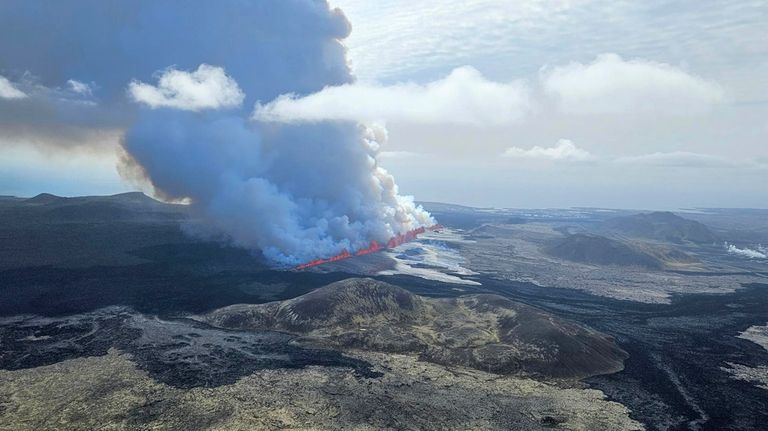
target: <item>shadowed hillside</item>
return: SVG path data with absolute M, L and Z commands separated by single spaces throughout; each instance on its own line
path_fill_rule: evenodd
M 658 269 L 663 266 L 661 261 L 620 241 L 596 235 L 582 234 L 575 234 L 553 241 L 545 247 L 545 251 L 550 255 L 574 262 L 602 265 L 633 266 Z
M 630 236 L 681 243 L 686 241 L 701 244 L 711 243 L 717 241 L 717 237 L 711 232 L 707 226 L 701 223 L 681 217 L 670 212 L 654 212 L 620 217 L 606 220 L 601 227 L 612 231 Z
M 28 199 L 0 200 L 0 240 L 4 245 L 0 250 L 0 269 L 42 265 L 79 266 L 136 264 L 144 261 L 130 255 L 131 251 L 145 247 L 173 243 L 189 243 L 190 239 L 181 231 L 180 224 L 188 219 L 188 207 L 163 203 L 150 198 L 141 193 L 127 193 L 111 196 L 98 196 L 66 198 L 44 193 Z

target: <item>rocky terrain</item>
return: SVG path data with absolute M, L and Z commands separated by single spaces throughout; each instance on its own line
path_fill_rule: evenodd
M 196 239 L 195 221 L 184 206 L 163 204 L 136 193 L 104 197 L 63 198 L 45 194 L 32 199 L 0 198 L 0 430 L 185 429 L 437 429 L 700 430 L 709 431 L 760 429 L 767 419 L 765 325 L 768 320 L 768 269 L 763 261 L 729 254 L 722 244 L 698 243 L 680 236 L 644 237 L 602 227 L 606 220 L 635 215 L 634 211 L 591 209 L 535 210 L 484 209 L 432 204 L 446 229 L 395 249 L 308 271 L 280 271 L 265 267 L 259 256 L 225 245 Z M 766 212 L 758 210 L 705 210 L 686 212 L 684 217 L 706 222 L 715 236 L 747 248 L 766 243 Z M 658 269 L 633 264 L 633 260 L 605 261 L 604 238 L 610 251 L 617 242 L 663 263 Z M 570 237 L 601 236 L 573 246 L 585 255 L 554 256 L 546 247 Z
M 533 375 L 554 378 L 580 378 L 619 371 L 627 355 L 610 338 L 598 332 L 543 311 L 496 295 L 468 295 L 455 298 L 424 298 L 390 284 L 370 279 L 347 279 L 318 289 L 294 299 L 263 304 L 233 305 L 199 317 L 203 321 L 216 326 L 241 330 L 276 330 L 304 336 L 310 343 L 347 349 L 351 348 L 392 353 L 412 353 L 427 361 L 448 365 L 469 367 L 501 374 Z
M 258 370 L 282 368 L 300 368 L 313 365 L 347 368 L 359 376 L 378 377 L 367 363 L 345 356 L 334 350 L 298 346 L 294 341 L 296 337 L 284 333 L 270 332 L 234 332 L 211 327 L 186 319 L 168 320 L 136 312 L 126 307 L 110 307 L 87 313 L 59 317 L 19 316 L 0 318 L 0 343 L 3 347 L 0 357 L 0 369 L 15 370 L 44 366 L 75 358 L 105 355 L 112 348 L 131 355 L 133 363 L 155 380 L 177 388 L 186 389 L 203 386 L 219 386 L 232 383 Z
M 768 390 L 768 366 L 763 366 L 751 367 L 740 364 L 727 362 L 725 367 L 721 367 L 723 371 L 731 375 L 734 379 L 749 382 L 762 389 Z
M 739 339 L 740 338 L 746 339 L 755 343 L 768 350 L 768 324 L 761 326 L 754 326 L 750 327 L 739 335 Z
M 586 233 L 595 226 L 558 223 L 531 222 L 524 224 L 486 224 L 465 232 L 464 237 L 468 240 L 460 243 L 460 252 L 466 260 L 465 266 L 472 271 L 511 281 L 530 282 L 540 286 L 577 289 L 612 298 L 650 303 L 668 303 L 674 294 L 709 293 L 728 293 L 740 288 L 743 283 L 758 282 L 763 279 L 759 275 L 736 266 L 724 265 L 720 256 L 727 254 L 719 247 L 702 247 L 695 245 L 686 248 L 684 252 L 669 244 L 649 243 L 637 240 L 623 239 L 621 241 L 663 263 L 663 268 L 654 269 L 637 266 L 609 265 L 594 263 L 577 262 L 552 255 L 547 250 L 549 244 L 557 243 L 573 233 L 562 233 L 574 225 L 574 233 Z M 607 251 L 591 250 L 590 255 L 607 255 Z
M 564 429 L 577 431 L 642 430 L 642 425 L 629 418 L 627 409 L 617 403 L 606 401 L 600 391 L 573 388 L 564 389 L 527 379 L 500 376 L 470 369 L 445 367 L 417 360 L 411 356 L 359 353 L 357 358 L 371 363 L 383 376 L 377 379 L 362 378 L 344 369 L 313 366 L 301 369 L 275 369 L 259 371 L 224 386 L 180 389 L 156 381 L 135 366 L 129 356 L 111 349 L 105 356 L 74 359 L 47 366 L 15 371 L 0 371 L 0 431 L 93 430 L 279 430 L 437 430 L 456 429 L 491 430 L 539 430 Z

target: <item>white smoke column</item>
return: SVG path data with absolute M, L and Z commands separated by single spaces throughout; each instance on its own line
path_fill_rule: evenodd
M 743 248 L 739 248 L 732 244 L 725 242 L 724 245 L 728 253 L 747 258 L 752 259 L 768 259 L 768 254 L 766 248 L 758 244 L 757 249 L 753 249 L 745 247 Z
M 90 103 L 48 106 L 51 130 L 61 122 L 84 127 L 126 131 L 122 144 L 128 162 L 123 172 L 141 173 L 161 197 L 188 202 L 204 224 L 205 235 L 259 252 L 277 264 L 290 265 L 367 246 L 370 240 L 385 241 L 394 235 L 434 222 L 429 215 L 399 193 L 393 178 L 377 164 L 378 149 L 385 135 L 347 120 L 295 125 L 267 123 L 250 120 L 253 105 L 269 103 L 285 93 L 302 97 L 332 87 L 353 83 L 342 41 L 352 29 L 341 10 L 330 8 L 326 0 L 286 0 L 194 1 L 194 7 L 181 7 L 174 2 L 152 0 L 51 2 L 46 0 L 0 1 L 0 29 L 13 36 L 0 39 L 0 70 L 26 71 L 44 88 L 70 88 L 77 94 L 88 93 Z M 0 80 L 0 122 L 26 114 L 15 106 L 3 111 L 4 104 L 36 102 L 32 95 L 24 100 L 6 79 Z M 41 124 L 40 115 L 27 115 L 29 121 Z M 77 55 L 64 55 L 77 45 Z
M 428 213 L 414 204 L 412 198 L 400 196 L 394 179 L 377 161 L 380 146 L 386 139 L 386 131 L 380 127 L 365 127 L 352 122 L 329 122 L 300 125 L 280 125 L 252 122 L 236 110 L 244 96 L 236 82 L 221 67 L 202 65 L 195 71 L 167 70 L 158 77 L 158 88 L 143 82 L 132 82 L 128 91 L 134 100 L 147 106 L 139 120 L 127 133 L 124 147 L 160 195 L 170 200 L 186 200 L 206 223 L 205 236 L 221 238 L 238 246 L 260 252 L 271 261 L 283 265 L 296 265 L 313 259 L 335 255 L 346 249 L 352 252 L 367 247 L 372 239 L 383 242 L 398 234 L 435 223 Z
M 222 239 L 235 245 L 263 253 L 265 257 L 280 265 L 294 265 L 348 251 L 352 252 L 367 247 L 372 239 L 383 243 L 393 236 L 436 223 L 427 212 L 415 205 L 412 198 L 400 196 L 394 178 L 377 163 L 379 149 L 386 140 L 386 131 L 381 127 L 366 127 L 350 121 L 329 121 L 310 124 L 271 124 L 249 119 L 241 108 L 245 93 L 223 67 L 203 63 L 195 70 L 186 71 L 169 68 L 156 76 L 157 85 L 133 80 L 127 91 L 132 100 L 145 106 L 138 120 L 126 135 L 124 147 L 160 196 L 168 199 L 188 201 L 206 224 L 196 234 Z
M 434 220 L 409 197 L 400 196 L 394 180 L 377 162 L 379 147 L 386 135 L 383 131 L 348 123 L 277 127 L 262 135 L 259 125 L 251 125 L 242 119 L 214 113 L 203 115 L 170 111 L 155 111 L 143 118 L 128 134 L 125 147 L 147 173 L 154 186 L 166 197 L 171 199 L 190 198 L 194 209 L 208 222 L 212 234 L 219 234 L 236 245 L 263 252 L 266 257 L 279 264 L 292 265 L 337 254 L 344 249 L 352 251 L 368 246 L 370 240 L 385 241 L 394 235 L 423 226 L 434 224 Z

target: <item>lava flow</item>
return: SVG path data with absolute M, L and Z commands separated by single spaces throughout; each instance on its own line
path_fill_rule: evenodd
M 355 256 L 361 256 L 377 252 L 382 250 L 394 248 L 404 243 L 413 241 L 417 239 L 419 235 L 427 231 L 440 231 L 443 227 L 440 223 L 426 228 L 421 227 L 407 232 L 403 234 L 399 234 L 391 238 L 383 245 L 374 240 L 370 242 L 368 247 L 358 250 L 354 254 L 345 249 L 340 253 L 331 257 L 323 259 L 316 259 L 299 265 L 294 268 L 296 270 L 301 270 L 313 267 L 327 263 L 340 261 Z

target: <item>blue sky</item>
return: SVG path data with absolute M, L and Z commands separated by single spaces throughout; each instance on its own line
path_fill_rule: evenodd
M 483 206 L 520 207 L 596 206 L 634 208 L 671 208 L 701 206 L 768 207 L 768 56 L 768 3 L 763 1 L 507 1 L 473 0 L 461 2 L 385 0 L 333 0 L 351 22 L 352 32 L 344 41 L 355 84 L 323 91 L 319 85 L 303 87 L 300 97 L 290 96 L 297 83 L 273 86 L 274 79 L 261 79 L 258 61 L 224 65 L 246 91 L 248 110 L 257 102 L 253 116 L 288 123 L 339 120 L 360 121 L 386 130 L 387 140 L 381 139 L 379 162 L 396 177 L 401 191 L 422 200 L 436 200 Z M 19 108 L 13 90 L 52 99 L 105 104 L 105 88 L 122 98 L 132 78 L 153 84 L 153 73 L 172 64 L 189 71 L 204 61 L 215 65 L 232 49 L 205 38 L 205 31 L 218 32 L 222 21 L 212 18 L 195 44 L 177 43 L 186 57 L 156 52 L 157 62 L 111 73 L 107 63 L 78 61 L 75 69 L 51 65 L 49 77 L 41 45 L 7 36 L 0 66 L 0 112 L 7 118 L 0 122 L 0 194 L 31 195 L 45 190 L 67 194 L 98 194 L 134 189 L 136 185 L 122 180 L 115 166 L 118 144 L 126 122 L 122 113 L 100 114 L 98 120 L 59 111 L 80 109 L 72 104 Z M 268 43 L 244 34 L 243 44 L 263 44 L 264 53 L 273 49 Z M 95 121 L 101 133 L 83 132 Z M 96 13 L 82 18 L 96 22 L 105 19 Z M 38 124 L 21 124 L 31 117 L 42 118 Z M 141 42 L 130 48 L 140 55 Z M 75 45 L 89 42 L 72 37 Z M 102 81 L 110 75 L 116 83 Z M 62 117 L 69 123 L 61 129 Z
M 456 200 L 475 205 L 516 206 L 554 206 L 585 205 L 658 208 L 690 206 L 768 206 L 768 121 L 768 31 L 768 2 L 720 0 L 701 2 L 679 1 L 506 1 L 474 0 L 459 2 L 385 0 L 374 3 L 361 0 L 335 0 L 353 23 L 353 32 L 346 42 L 353 71 L 363 80 L 390 84 L 406 81 L 425 83 L 444 77 L 454 68 L 469 65 L 494 82 L 523 82 L 529 89 L 534 112 L 509 123 L 474 127 L 448 123 L 439 125 L 389 120 L 388 165 L 404 190 L 425 199 Z M 566 109 L 546 93 L 546 75 L 555 70 L 570 72 L 570 79 L 560 80 L 561 96 L 572 95 Z M 578 158 L 556 152 L 560 140 L 567 140 L 589 157 Z M 720 95 L 702 96 L 691 82 L 709 83 Z M 625 67 L 607 67 L 605 56 L 617 55 Z M 516 157 L 502 157 L 511 147 Z

